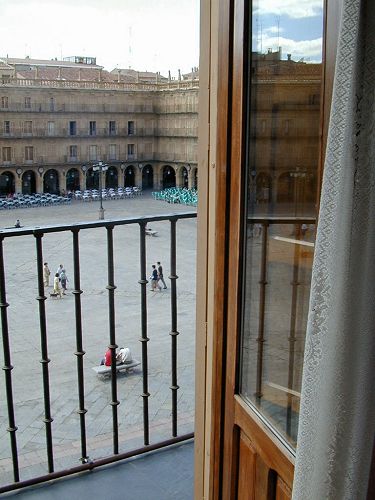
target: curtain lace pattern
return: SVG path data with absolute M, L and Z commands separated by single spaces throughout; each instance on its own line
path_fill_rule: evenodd
M 375 427 L 374 375 L 375 371 L 375 1 L 344 0 L 339 38 L 330 122 L 312 279 L 305 352 L 293 500 L 343 500 L 366 499 Z

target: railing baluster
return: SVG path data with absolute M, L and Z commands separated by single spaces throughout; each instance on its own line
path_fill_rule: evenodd
M 48 365 L 50 361 L 48 357 L 48 352 L 47 331 L 46 320 L 45 303 L 46 297 L 44 293 L 43 264 L 42 241 L 43 233 L 36 231 L 35 230 L 34 235 L 36 239 L 37 266 L 38 282 L 38 296 L 36 299 L 39 304 L 39 316 L 41 340 L 41 351 L 42 357 L 41 361 L 42 367 L 43 384 L 44 394 L 44 411 L 45 415 L 43 420 L 45 424 L 47 450 L 48 466 L 48 470 L 50 473 L 54 471 L 53 448 L 52 437 L 52 426 L 51 426 L 53 419 L 51 416 L 50 401 L 49 378 L 49 372 Z
M 288 389 L 293 390 L 294 380 L 294 371 L 295 351 L 296 333 L 297 311 L 298 288 L 300 284 L 299 279 L 300 245 L 298 244 L 294 244 L 294 254 L 292 286 L 291 308 L 290 325 L 290 331 L 288 339 L 289 343 L 288 375 Z M 288 393 L 287 398 L 287 408 L 286 429 L 287 435 L 291 436 L 292 422 L 292 394 Z M 295 227 L 296 239 L 300 241 L 301 235 L 301 224 L 296 224 Z
M 114 265 L 113 242 L 113 225 L 106 226 L 107 232 L 107 246 L 108 268 L 108 285 L 107 285 L 109 305 L 109 320 L 110 342 L 109 348 L 111 351 L 111 389 L 112 399 L 111 404 L 112 408 L 113 430 L 113 446 L 114 454 L 119 454 L 118 423 L 118 410 L 117 408 L 120 403 L 117 398 L 117 383 L 116 360 L 116 350 L 117 348 L 115 332 L 115 307 L 114 292 L 116 288 L 114 284 Z
M 171 219 L 170 268 L 170 274 L 169 278 L 171 281 L 171 333 L 170 331 L 171 339 L 171 384 L 170 388 L 172 392 L 172 436 L 177 437 L 177 392 L 179 388 L 177 384 L 177 337 L 179 333 L 177 330 L 177 292 L 176 281 L 178 277 L 176 273 L 176 227 L 177 219 Z
M 83 357 L 85 353 L 83 349 L 82 328 L 81 301 L 81 296 L 82 292 L 80 282 L 80 265 L 79 242 L 79 230 L 77 229 L 72 230 L 73 236 L 73 254 L 74 276 L 74 288 L 73 293 L 75 300 L 75 312 L 76 334 L 76 350 L 75 354 L 77 358 L 78 392 L 79 396 L 79 408 L 77 412 L 80 418 L 81 444 L 81 462 L 85 464 L 88 460 L 87 452 L 85 415 L 87 411 L 85 407 L 84 378 L 83 363 Z
M 11 361 L 7 312 L 8 304 L 6 300 L 5 271 L 3 249 L 3 238 L 0 238 L 0 303 L 1 317 L 2 335 L 4 359 L 4 364 L 3 368 L 5 376 L 6 393 L 7 401 L 8 421 L 9 425 L 7 430 L 10 434 L 10 440 L 12 456 L 14 481 L 19 483 L 19 470 L 16 433 L 17 429 L 15 422 L 12 383 L 12 377 L 11 372 L 13 368 Z
M 258 342 L 257 355 L 257 364 L 256 387 L 255 397 L 262 398 L 262 387 L 263 365 L 264 341 L 265 301 L 266 297 L 267 275 L 268 226 L 268 222 L 262 222 L 262 243 L 261 266 L 259 283 L 260 285 L 259 312 L 258 331 L 257 344 Z
M 149 446 L 149 420 L 148 399 L 150 395 L 148 391 L 148 353 L 147 344 L 149 340 L 147 336 L 147 292 L 146 265 L 146 222 L 141 221 L 140 226 L 140 279 L 138 282 L 141 286 L 141 336 L 140 340 L 142 347 L 142 367 L 143 387 L 143 391 L 142 395 L 143 399 L 143 414 L 144 436 L 144 444 Z

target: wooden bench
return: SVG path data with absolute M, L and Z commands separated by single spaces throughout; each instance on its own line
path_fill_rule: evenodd
M 126 373 L 130 371 L 135 367 L 141 364 L 141 362 L 135 359 L 134 359 L 129 363 L 116 363 L 116 372 L 124 371 Z M 112 368 L 113 367 L 104 365 L 103 365 L 93 367 L 92 368 L 96 373 L 98 375 L 111 375 Z
M 158 232 L 154 230 L 150 229 L 146 229 L 145 231 L 146 235 L 152 236 L 156 237 L 154 236 L 157 236 Z

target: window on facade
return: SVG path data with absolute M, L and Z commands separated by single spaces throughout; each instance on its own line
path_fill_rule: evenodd
M 97 147 L 96 145 L 93 145 L 89 146 L 89 159 L 90 161 L 94 161 L 97 160 Z
M 127 151 L 128 157 L 134 156 L 135 154 L 135 145 L 133 144 L 128 144 L 127 147 Z
M 10 121 L 4 121 L 3 126 L 3 133 L 6 134 L 10 134 Z
M 31 107 L 31 97 L 25 97 L 25 102 L 24 100 L 25 107 L 26 109 L 30 109 Z
M 109 121 L 109 134 L 111 135 L 115 135 L 116 133 L 116 122 L 114 121 Z
M 8 108 L 9 102 L 9 100 L 7 96 L 3 96 L 2 98 L 1 96 L 1 107 L 4 109 Z
M 2 160 L 5 162 L 10 162 L 11 160 L 11 147 L 3 147 L 2 150 Z
M 110 144 L 109 147 L 109 158 L 110 160 L 114 160 L 117 159 L 117 153 L 116 155 L 117 146 L 114 144 Z
M 134 135 L 135 131 L 135 126 L 134 121 L 128 121 L 128 135 Z
M 78 151 L 77 145 L 71 145 L 69 148 L 69 157 L 72 159 L 76 159 L 78 155 L 77 153 Z
M 33 161 L 34 159 L 34 147 L 32 146 L 26 146 L 25 149 L 25 160 L 28 161 Z
M 24 121 L 23 128 L 24 134 L 32 134 L 32 121 Z
M 55 127 L 55 123 L 53 121 L 49 121 L 47 124 L 47 132 L 49 136 L 53 136 L 54 135 Z
M 90 121 L 89 124 L 89 133 L 91 136 L 95 136 L 96 134 L 96 121 Z
M 69 124 L 69 135 L 76 135 L 77 131 L 76 126 L 76 121 L 70 121 Z
M 50 111 L 54 111 L 55 107 L 55 101 L 53 97 L 51 98 L 50 99 Z

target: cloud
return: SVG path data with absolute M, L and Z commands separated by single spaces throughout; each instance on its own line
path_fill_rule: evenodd
M 273 26 L 263 29 L 263 33 L 269 33 L 274 34 L 281 33 L 285 31 L 284 28 L 277 26 Z
M 314 62 L 322 62 L 322 37 L 312 40 L 308 40 L 296 41 L 291 39 L 280 37 L 272 37 L 265 35 L 262 39 L 262 51 L 265 52 L 269 47 L 276 51 L 279 45 L 282 49 L 283 56 L 287 54 L 291 54 L 292 60 L 297 61 L 303 58 L 305 61 Z M 259 46 L 257 50 L 261 50 Z
M 313 17 L 318 15 L 322 15 L 323 5 L 323 0 L 263 0 L 258 4 L 258 8 L 255 11 L 255 15 L 265 15 L 269 14 L 280 15 L 285 15 L 294 18 L 304 18 Z
M 109 70 L 118 67 L 152 71 L 160 71 L 165 75 L 169 68 L 175 76 L 179 68 L 186 73 L 199 63 L 199 0 L 137 0 L 136 2 L 128 0 L 79 0 L 62 0 L 0 0 L 0 5 L 2 44 L 0 56 L 21 57 L 28 55 L 33 58 L 49 59 L 75 55 L 92 56 L 97 58 L 97 63 Z

